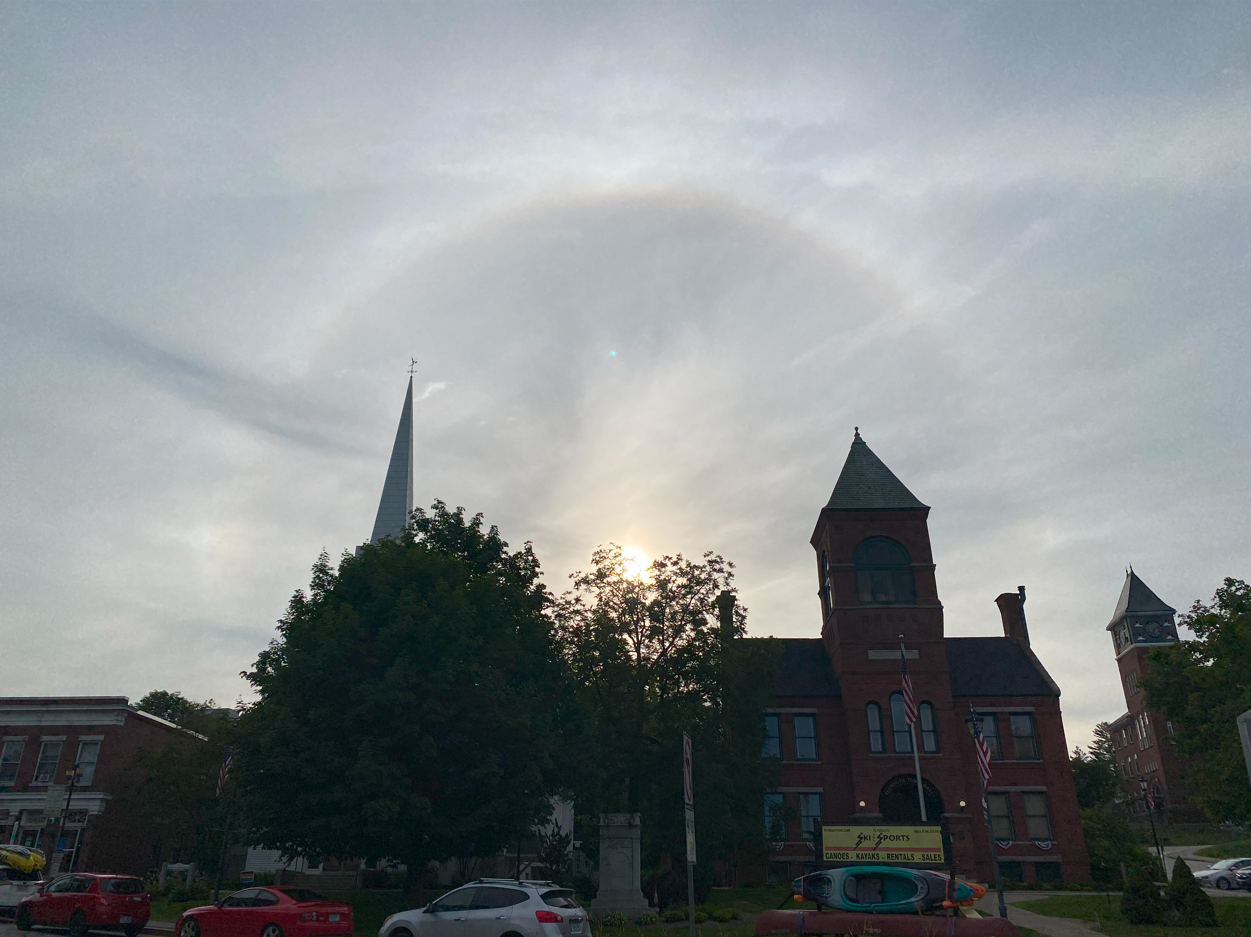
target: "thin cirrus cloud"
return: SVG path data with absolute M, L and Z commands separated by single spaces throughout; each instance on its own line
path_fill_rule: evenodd
M 1128 562 L 1170 603 L 1184 607 L 1248 564 L 1248 359 L 1246 10 L 1235 5 L 1147 8 L 841 4 L 769 5 L 281 7 L 5 7 L 0 114 L 14 131 L 0 140 L 0 464 L 7 482 L 0 496 L 0 682 L 15 692 L 145 692 L 157 685 L 227 702 L 320 549 L 335 555 L 368 536 L 410 360 L 416 357 L 417 496 L 482 510 L 513 544 L 533 539 L 554 590 L 608 539 L 656 553 L 713 549 L 733 559 L 754 633 L 818 634 L 809 532 L 841 466 L 853 425 L 932 511 L 930 522 L 949 634 L 995 634 L 994 595 L 1026 583 L 1034 647 L 1061 685 L 1071 743 L 1122 705 L 1104 628 Z

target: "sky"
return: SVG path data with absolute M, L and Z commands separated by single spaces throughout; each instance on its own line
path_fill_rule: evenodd
M 416 498 L 480 510 L 514 546 L 532 540 L 554 592 L 606 541 L 656 554 L 717 552 L 732 560 L 753 635 L 819 636 L 816 570 L 808 540 L 858 427 L 869 445 L 926 505 L 948 635 L 1002 634 L 994 596 L 1026 584 L 1032 647 L 1060 685 L 1070 747 L 1125 707 L 1106 626 L 1129 566 L 1179 611 L 1251 568 L 1250 5 L 1237 3 L 213 4 L 0 4 L 0 695 L 141 694 L 159 687 L 227 705 L 250 696 L 239 674 L 252 664 L 321 549 L 334 556 L 369 538 L 412 357 L 415 370 Z

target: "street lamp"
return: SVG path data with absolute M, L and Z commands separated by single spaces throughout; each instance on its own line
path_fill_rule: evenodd
M 1139 779 L 1142 798 L 1148 814 L 1154 839 L 1160 859 L 1161 868 L 1167 880 L 1168 872 L 1164 865 L 1164 859 L 1162 849 L 1158 837 L 1154 821 L 1154 811 L 1150 800 L 1148 796 L 1148 781 L 1140 775 Z
M 60 823 L 60 836 L 67 836 L 67 824 L 74 787 L 80 783 L 85 771 L 79 764 L 75 763 L 66 770 L 65 775 L 67 786 L 67 795 Z M 77 836 L 71 855 L 69 867 L 67 871 L 72 872 L 75 863 L 78 846 Z

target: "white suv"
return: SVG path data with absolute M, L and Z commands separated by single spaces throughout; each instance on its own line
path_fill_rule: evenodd
M 578 905 L 573 891 L 548 881 L 497 879 L 478 879 L 448 893 L 423 908 L 399 912 L 385 920 L 377 937 L 591 937 L 589 915 Z

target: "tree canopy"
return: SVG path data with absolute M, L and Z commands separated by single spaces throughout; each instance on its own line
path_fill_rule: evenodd
M 1193 630 L 1197 638 L 1155 651 L 1143 680 L 1148 706 L 1165 711 L 1176 728 L 1172 740 L 1194 765 L 1188 780 L 1195 791 L 1192 799 L 1214 819 L 1244 822 L 1251 820 L 1251 791 L 1235 718 L 1251 708 L 1251 586 L 1238 579 L 1226 578 L 1209 605 L 1197 601 L 1179 621 Z
M 781 653 L 775 642 L 745 639 L 746 610 L 733 601 L 733 564 L 710 552 L 695 562 L 680 555 L 659 557 L 640 575 L 628 575 L 620 546 L 610 544 L 593 551 L 591 570 L 572 574 L 572 588 L 553 605 L 557 639 L 581 703 L 585 730 L 578 751 L 587 758 L 578 774 L 578 812 L 619 811 L 642 812 L 645 857 L 649 864 L 684 849 L 681 736 L 684 731 L 693 736 L 698 836 L 702 870 L 709 878 L 713 858 L 730 862 L 763 859 L 766 838 L 759 810 L 743 810 L 743 804 L 758 804 L 777 773 L 776 763 L 760 758 L 763 737 L 762 714 Z M 596 831 L 583 829 L 582 840 L 589 841 Z
M 559 726 L 566 683 L 545 612 L 548 599 L 531 545 L 511 552 L 494 526 L 484 531 L 482 519 L 436 501 L 429 513 L 419 510 L 403 536 L 362 547 L 357 556 L 344 555 L 336 571 L 324 553 L 314 567 L 309 592 L 296 591 L 274 639 L 245 676 L 260 696 L 240 717 L 237 766 L 248 788 L 250 816 L 257 840 L 290 854 L 399 859 L 413 869 L 458 855 L 489 855 L 523 837 L 550 811 L 548 796 L 559 792 Z

